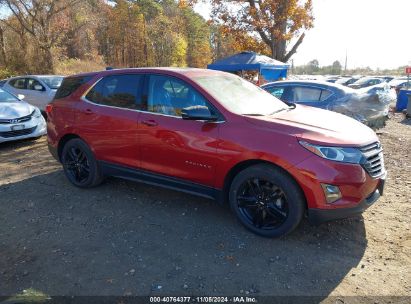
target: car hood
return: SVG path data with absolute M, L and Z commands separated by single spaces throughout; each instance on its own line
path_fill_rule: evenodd
M 247 120 L 253 124 L 272 129 L 274 131 L 289 134 L 295 136 L 300 139 L 319 144 L 333 146 L 363 146 L 378 141 L 378 138 L 373 130 L 361 123 L 347 116 L 326 110 L 301 105 L 297 105 L 295 109 L 291 109 L 287 111 L 283 111 L 269 116 L 247 116 Z
M 23 101 L 17 101 L 15 102 L 0 102 L 0 119 L 10 119 L 23 117 L 29 115 L 34 111 L 35 107 Z

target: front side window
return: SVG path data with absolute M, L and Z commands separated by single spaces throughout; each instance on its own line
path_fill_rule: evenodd
M 148 94 L 147 111 L 181 117 L 182 109 L 189 107 L 196 106 L 208 107 L 206 99 L 190 85 L 179 79 L 172 77 L 160 75 L 152 75 L 149 77 Z
M 27 81 L 27 89 L 29 90 L 44 91 L 45 89 L 43 85 L 37 80 L 32 78 L 28 78 Z
M 283 99 L 282 98 L 284 91 L 284 87 L 270 87 L 266 89 L 274 96 L 279 99 Z
M 136 75 L 116 75 L 108 76 L 100 80 L 89 92 L 86 96 L 86 99 L 97 104 L 130 109 L 142 110 L 141 96 L 142 96 L 141 91 L 143 76 L 135 74 Z

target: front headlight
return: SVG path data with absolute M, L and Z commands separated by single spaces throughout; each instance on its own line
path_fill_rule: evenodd
M 37 108 L 34 109 L 36 110 L 34 110 L 32 115 L 36 118 L 40 118 L 42 114 L 41 115 L 41 111 Z
M 348 163 L 352 163 L 359 164 L 363 157 L 361 151 L 355 148 L 330 147 L 316 145 L 303 141 L 298 141 L 303 147 L 317 155 L 323 158 L 330 160 Z

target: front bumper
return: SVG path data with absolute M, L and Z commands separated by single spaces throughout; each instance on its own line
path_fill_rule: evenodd
M 25 129 L 29 129 L 34 128 L 34 131 L 29 134 L 27 134 L 19 136 L 20 135 L 9 137 L 2 137 L 0 134 L 0 143 L 26 139 L 39 137 L 45 135 L 47 132 L 47 128 L 46 123 L 43 117 L 38 118 L 33 118 L 28 122 L 24 122 L 24 127 Z M 9 132 L 11 129 L 11 125 L 1 125 L 0 128 L 0 132 Z
M 371 195 L 361 202 L 355 207 L 349 208 L 330 209 L 326 209 L 308 208 L 308 219 L 311 224 L 318 225 L 322 223 L 334 220 L 348 218 L 362 213 L 363 212 L 377 201 L 383 193 L 385 181 L 382 178 L 378 187 Z

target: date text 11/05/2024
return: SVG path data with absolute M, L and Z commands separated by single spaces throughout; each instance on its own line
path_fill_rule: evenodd
M 186 296 L 158 296 L 149 298 L 150 303 L 258 303 L 255 297 L 241 296 L 228 297 L 204 296 L 194 297 Z

